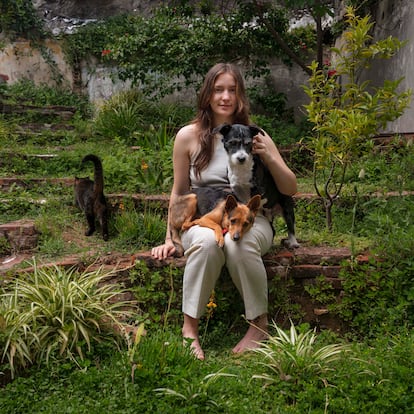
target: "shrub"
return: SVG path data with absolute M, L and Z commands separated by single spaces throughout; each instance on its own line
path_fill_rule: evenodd
M 10 35 L 16 36 L 24 36 L 30 39 L 37 39 L 44 36 L 43 22 L 37 14 L 36 10 L 31 0 L 23 0 L 17 1 L 7 0 L 3 0 L 0 6 L 0 32 L 4 30 L 6 32 Z
M 123 338 L 114 334 L 114 327 L 122 328 L 122 322 L 128 314 L 124 307 L 130 303 L 112 299 L 123 292 L 121 288 L 114 284 L 104 283 L 114 272 L 105 272 L 101 269 L 79 273 L 75 269 L 67 270 L 56 265 L 50 268 L 41 267 L 34 263 L 33 272 L 16 277 L 12 281 L 0 296 L 0 318 L 5 331 L 1 338 L 3 351 L 1 357 L 1 361 L 8 364 L 12 374 L 35 363 L 48 362 L 52 358 L 65 359 L 78 363 L 84 359 L 85 351 L 90 351 L 94 342 L 112 341 L 117 345 Z
M 349 350 L 346 344 L 332 344 L 321 346 L 316 345 L 317 336 L 315 330 L 310 330 L 303 332 L 298 332 L 292 322 L 289 333 L 285 332 L 273 322 L 272 328 L 276 329 L 275 335 L 270 335 L 268 340 L 260 347 L 253 350 L 264 357 L 262 364 L 271 374 L 254 375 L 253 378 L 262 379 L 268 382 L 278 382 L 282 379 L 288 381 L 292 380 L 296 381 L 321 375 L 325 372 L 330 369 L 330 365 L 342 357 L 344 352 Z
M 322 69 L 316 61 L 311 64 L 312 75 L 309 80 L 309 86 L 303 87 L 311 102 L 306 107 L 310 121 L 314 124 L 313 133 L 306 142 L 314 157 L 314 190 L 324 202 L 327 229 L 332 230 L 332 206 L 339 196 L 343 187 L 345 175 L 349 165 L 372 148 L 372 139 L 387 123 L 396 119 L 401 115 L 409 104 L 411 91 L 397 92 L 401 80 L 385 80 L 383 86 L 375 88 L 371 95 L 368 81 L 359 83 L 357 74 L 362 69 L 369 67 L 376 58 L 389 59 L 405 44 L 392 36 L 374 43 L 369 33 L 373 25 L 369 17 L 361 18 L 355 15 L 355 9 L 348 6 L 346 16 L 349 28 L 343 35 L 344 41 L 340 48 L 333 48 L 333 68 L 328 61 Z M 345 85 L 339 81 L 344 78 L 348 80 Z
M 98 108 L 95 120 L 95 129 L 98 134 L 108 138 L 117 139 L 127 144 L 138 144 L 132 140 L 134 132 L 142 129 L 144 118 L 144 113 L 147 103 L 141 94 L 136 90 L 124 91 L 112 96 L 112 98 L 102 104 Z

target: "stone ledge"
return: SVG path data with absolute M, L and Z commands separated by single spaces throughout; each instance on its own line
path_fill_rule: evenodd
M 34 249 L 37 245 L 38 239 L 39 234 L 34 225 L 34 221 L 30 220 L 23 219 L 12 222 L 0 225 L 0 237 L 5 237 L 10 244 L 11 249 L 16 252 L 22 251 L 26 251 Z
M 7 177 L 3 178 L 0 178 L 0 188 L 8 190 L 13 184 L 25 188 L 29 188 L 33 185 L 44 184 L 48 183 L 49 184 L 60 184 L 66 186 L 72 186 L 74 182 L 74 178 L 30 178 L 24 179 L 26 178 L 12 177 Z
M 300 311 L 303 315 L 303 321 L 322 329 L 329 329 L 339 332 L 346 328 L 341 320 L 326 307 L 314 302 L 306 290 L 307 286 L 316 285 L 318 276 L 324 275 L 326 282 L 330 284 L 338 301 L 340 301 L 342 289 L 342 281 L 339 276 L 341 268 L 341 263 L 351 258 L 350 250 L 343 248 L 338 249 L 324 246 L 325 247 L 302 247 L 294 251 L 282 250 L 276 250 L 271 252 L 264 257 L 264 261 L 269 281 L 269 287 L 274 286 L 278 288 L 286 289 L 290 302 L 299 306 Z M 108 279 L 108 283 L 116 282 L 125 286 L 127 291 L 120 299 L 134 300 L 133 293 L 128 289 L 131 287 L 130 272 L 134 267 L 137 261 L 144 261 L 148 268 L 155 271 L 164 267 L 171 266 L 179 268 L 184 268 L 186 262 L 186 258 L 170 258 L 161 261 L 152 258 L 150 251 L 143 251 L 132 254 L 126 254 L 114 253 L 102 256 L 91 263 L 87 263 L 84 256 L 74 255 L 45 263 L 38 263 L 37 267 L 46 267 L 57 266 L 67 268 L 77 268 L 81 271 L 90 271 L 100 268 L 107 271 L 113 271 L 113 275 Z M 13 270 L 13 266 L 9 267 L 0 264 L 0 274 L 3 273 L 7 277 L 13 274 L 20 274 L 34 271 L 32 265 L 26 267 Z M 357 258 L 358 263 L 363 263 L 370 259 L 368 255 L 361 256 Z M 308 258 L 311 263 L 304 263 Z M 283 316 L 279 323 L 283 323 Z M 25 260 L 30 260 L 27 255 Z M 278 316 L 274 315 L 275 321 Z
M 316 246 L 314 247 L 301 247 L 293 251 L 284 249 L 268 253 L 263 258 L 269 280 L 278 277 L 283 279 L 292 278 L 299 281 L 305 279 L 314 279 L 322 275 L 327 278 L 335 289 L 341 289 L 341 283 L 339 276 L 343 262 L 351 259 L 352 255 L 350 250 L 346 248 L 320 247 Z M 178 267 L 185 267 L 186 258 L 170 258 L 161 261 L 152 258 L 150 252 L 138 252 L 131 257 L 133 261 L 141 260 L 145 262 L 149 268 L 160 268 L 171 265 Z M 368 256 L 357 256 L 357 262 L 362 263 L 368 261 Z
M 333 280 L 337 280 L 341 269 L 342 262 L 350 260 L 352 255 L 350 249 L 343 247 L 337 248 L 325 246 L 303 246 L 292 251 L 276 246 L 271 252 L 265 255 L 263 259 L 269 279 L 275 278 L 314 279 L 321 275 Z M 38 233 L 32 220 L 20 220 L 0 225 L 0 235 L 6 238 L 15 254 L 19 252 L 24 253 L 34 249 L 37 245 L 38 239 Z M 109 257 L 102 257 L 97 261 L 97 265 L 111 266 L 126 270 L 134 265 L 135 261 L 140 260 L 144 261 L 149 268 L 160 268 L 171 265 L 180 268 L 185 266 L 186 258 L 169 258 L 165 260 L 159 260 L 152 258 L 150 251 L 144 251 L 129 255 L 113 255 Z M 66 267 L 76 266 L 80 268 L 85 267 L 78 256 L 71 256 L 52 263 L 56 265 Z M 6 258 L 0 266 L 0 271 L 12 268 L 14 264 L 21 263 L 17 256 L 13 258 Z M 356 260 L 364 262 L 368 261 L 368 256 L 359 256 Z M 334 284 L 340 288 L 340 280 Z M 158 201 L 166 200 L 163 195 Z

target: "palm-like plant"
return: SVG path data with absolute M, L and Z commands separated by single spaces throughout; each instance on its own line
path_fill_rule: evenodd
M 143 124 L 143 110 L 149 105 L 138 90 L 133 90 L 123 91 L 113 96 L 107 101 L 101 104 L 97 111 L 94 124 L 96 132 L 102 136 L 112 138 L 117 137 L 123 141 L 131 143 L 130 141 L 134 132 Z
M 16 370 L 36 362 L 49 361 L 51 355 L 76 361 L 84 359 L 84 352 L 91 350 L 93 342 L 106 340 L 110 340 L 117 344 L 125 338 L 119 335 L 114 335 L 114 327 L 118 331 L 122 331 L 122 321 L 131 313 L 124 308 L 132 306 L 130 302 L 114 300 L 123 290 L 119 285 L 105 282 L 113 273 L 101 269 L 79 273 L 73 268 L 69 270 L 56 266 L 52 267 L 39 267 L 34 263 L 33 272 L 17 276 L 0 296 L 0 318 L 4 327 L 4 332 L 0 340 L 4 345 L 0 360 L 8 363 L 13 376 Z
M 315 330 L 309 330 L 300 334 L 297 330 L 292 322 L 289 333 L 287 333 L 273 322 L 272 325 L 276 332 L 274 336 L 269 336 L 268 340 L 258 348 L 254 349 L 255 352 L 263 356 L 265 360 L 261 364 L 271 371 L 260 375 L 254 375 L 253 378 L 265 380 L 271 382 L 281 379 L 288 380 L 320 375 L 331 369 L 331 364 L 341 358 L 344 352 L 349 350 L 347 344 L 332 344 L 320 347 L 315 346 L 317 337 Z

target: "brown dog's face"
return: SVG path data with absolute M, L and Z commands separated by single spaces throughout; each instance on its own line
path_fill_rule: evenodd
M 233 241 L 238 241 L 242 239 L 245 233 L 249 231 L 253 224 L 258 211 L 261 205 L 261 195 L 256 195 L 250 199 L 247 205 L 239 203 L 237 201 L 231 194 L 227 199 L 225 209 L 227 217 L 225 226 L 228 230 L 230 236 Z

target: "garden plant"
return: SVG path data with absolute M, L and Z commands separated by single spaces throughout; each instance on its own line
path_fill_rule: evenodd
M 392 37 L 374 42 L 370 34 L 373 25 L 368 16 L 362 17 L 355 16 L 355 8 L 348 7 L 346 17 L 347 28 L 343 35 L 343 44 L 338 48 L 332 48 L 332 59 L 321 68 L 318 62 L 314 61 L 310 67 L 312 71 L 309 81 L 309 85 L 304 88 L 311 101 L 306 106 L 309 120 L 313 125 L 313 134 L 304 141 L 313 154 L 314 164 L 313 174 L 315 191 L 324 202 L 327 228 L 332 229 L 332 205 L 340 195 L 345 179 L 347 168 L 358 157 L 372 149 L 372 139 L 387 123 L 396 119 L 402 114 L 409 104 L 411 91 L 398 92 L 399 80 L 392 81 L 386 80 L 383 86 L 373 89 L 368 82 L 358 82 L 358 76 L 362 68 L 368 68 L 377 59 L 391 59 L 403 45 L 401 41 Z

